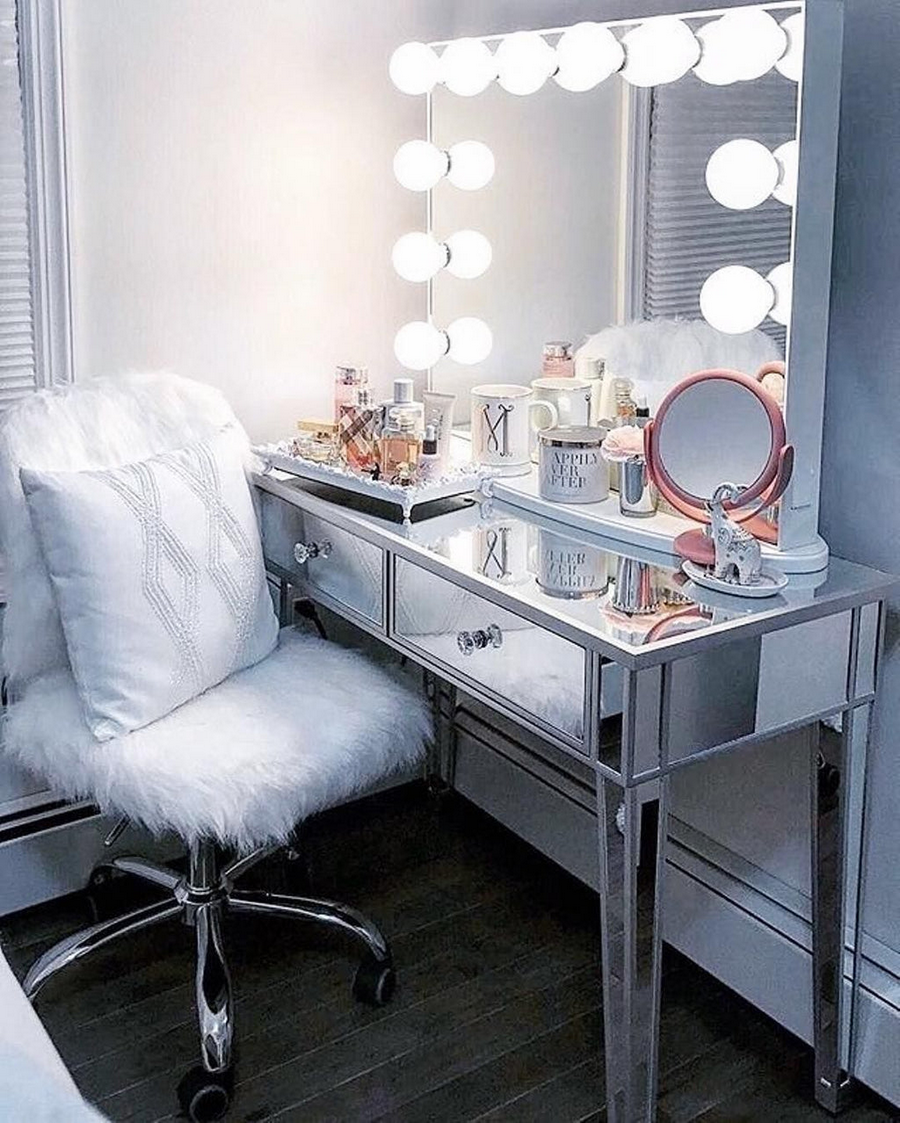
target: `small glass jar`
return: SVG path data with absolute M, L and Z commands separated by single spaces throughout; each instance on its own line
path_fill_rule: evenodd
M 573 347 L 572 343 L 565 341 L 551 341 L 543 345 L 542 372 L 542 377 L 568 377 L 574 375 L 574 368 Z

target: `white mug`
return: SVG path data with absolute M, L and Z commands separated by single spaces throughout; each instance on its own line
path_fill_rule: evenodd
M 590 422 L 590 413 L 592 390 L 592 383 L 586 379 L 574 377 L 542 377 L 532 380 L 531 385 L 540 400 L 548 401 L 556 407 L 559 426 L 588 426 Z
M 531 414 L 539 410 L 545 411 L 548 426 L 555 427 L 558 422 L 558 412 L 552 403 L 534 399 L 533 392 L 528 386 L 505 384 L 490 384 L 476 387 L 471 392 L 471 418 L 472 460 L 478 465 L 491 468 L 499 475 L 525 475 L 531 470 Z
M 592 383 L 586 379 L 574 377 L 541 377 L 533 380 L 531 386 L 539 400 L 546 401 L 556 407 L 559 426 L 590 426 L 592 391 Z M 537 429 L 533 427 L 531 446 L 531 458 L 536 464 L 538 451 L 537 440 Z

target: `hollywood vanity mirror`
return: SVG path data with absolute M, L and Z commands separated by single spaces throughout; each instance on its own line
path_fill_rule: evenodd
M 787 361 L 780 397 L 795 467 L 780 504 L 766 514 L 772 531 L 762 551 L 787 573 L 824 570 L 829 554 L 818 534 L 818 500 L 841 42 L 839 0 L 808 0 L 526 31 L 403 48 L 391 60 L 395 85 L 423 100 L 423 135 L 398 151 L 393 168 L 402 187 L 422 194 L 422 227 L 399 241 L 393 254 L 396 271 L 422 288 L 422 321 L 398 330 L 396 356 L 408 369 L 425 371 L 429 388 L 456 396 L 456 423 L 468 422 L 470 390 L 486 383 L 529 385 L 543 374 L 584 377 L 593 383 L 593 422 L 615 416 L 614 380 L 630 379 L 633 398 L 653 415 L 675 383 L 703 368 L 724 367 L 755 377 L 762 365 Z M 651 519 L 622 519 L 615 498 L 564 515 L 578 525 L 665 553 L 691 524 L 665 503 Z M 498 482 L 494 492 L 508 502 L 554 517 L 539 501 L 534 473 Z M 716 428 L 742 434 L 734 418 L 705 415 L 686 438 L 698 455 L 719 443 Z M 547 348 L 547 341 L 571 342 L 574 353 Z

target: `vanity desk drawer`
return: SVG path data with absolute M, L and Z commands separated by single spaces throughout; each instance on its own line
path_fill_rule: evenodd
M 393 638 L 453 672 L 455 678 L 491 699 L 505 701 L 514 715 L 516 711 L 578 748 L 584 748 L 586 652 L 583 648 L 499 607 L 489 601 L 399 557 L 395 562 Z
M 318 593 L 381 628 L 384 624 L 384 592 L 383 583 L 384 551 L 378 546 L 273 495 L 262 492 L 260 497 L 262 538 L 265 558 L 285 572 L 314 598 Z

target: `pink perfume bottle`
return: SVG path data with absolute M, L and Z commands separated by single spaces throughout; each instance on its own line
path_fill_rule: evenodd
M 554 341 L 543 344 L 542 377 L 569 377 L 574 375 L 574 366 L 573 347 L 570 342 L 562 341 Z
M 358 472 L 371 472 L 376 464 L 376 459 L 379 411 L 372 405 L 370 391 L 363 385 L 355 393 L 355 401 L 341 405 L 338 426 L 338 438 L 341 456 L 350 468 Z
M 368 384 L 368 368 L 363 366 L 357 367 L 340 365 L 336 367 L 335 376 L 334 417 L 335 422 L 340 422 L 341 408 L 346 405 L 355 405 L 357 401 L 357 393 L 360 388 Z

